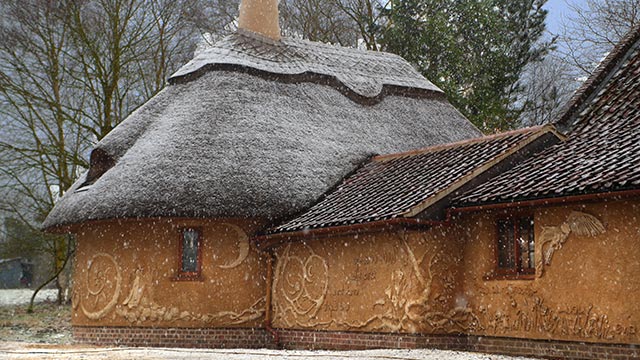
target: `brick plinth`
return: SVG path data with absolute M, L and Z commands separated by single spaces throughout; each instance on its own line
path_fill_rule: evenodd
M 274 348 L 273 338 L 264 328 L 158 328 L 136 327 L 95 327 L 73 326 L 73 337 L 76 342 L 101 346 L 133 346 L 158 347 L 217 348 Z
M 291 349 L 317 349 L 340 350 L 357 350 L 381 348 L 394 348 L 401 349 L 424 348 L 453 349 L 460 350 L 464 348 L 466 344 L 466 337 L 462 335 L 460 336 L 437 336 L 431 335 L 409 334 L 377 333 L 349 332 L 314 331 L 277 329 L 280 339 L 280 343 L 284 348 Z
M 336 350 L 359 349 L 392 348 L 428 348 L 489 353 L 522 356 L 540 357 L 558 359 L 612 359 L 621 360 L 640 359 L 640 347 L 632 345 L 604 344 L 579 342 L 526 339 L 460 335 L 433 335 L 344 332 L 292 330 L 278 329 L 281 346 L 288 349 L 331 349 Z
M 460 335 L 433 335 L 351 332 L 323 331 L 277 329 L 280 347 L 287 349 L 355 350 L 360 349 L 392 348 L 405 349 L 428 348 L 550 358 L 555 359 L 610 359 L 621 360 L 640 359 L 640 346 L 630 345 L 508 338 Z M 165 328 L 125 327 L 88 327 L 74 326 L 73 333 L 76 342 L 105 346 L 119 346 L 180 347 L 203 348 L 276 348 L 273 336 L 263 328 Z

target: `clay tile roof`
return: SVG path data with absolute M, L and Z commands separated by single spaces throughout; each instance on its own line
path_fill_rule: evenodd
M 512 169 L 463 195 L 456 202 L 457 207 L 555 197 L 636 189 L 640 188 L 640 26 L 613 52 L 616 57 L 609 57 L 601 67 L 609 70 L 605 75 L 601 69 L 592 76 L 601 80 L 599 84 L 591 80 L 575 97 L 586 99 L 583 104 L 575 104 L 571 107 L 579 110 L 572 118 L 562 117 L 562 126 L 571 126 L 567 141 L 556 145 L 528 159 Z
M 401 217 L 412 217 L 497 163 L 538 138 L 551 132 L 557 135 L 551 126 L 530 128 L 407 152 L 374 157 L 341 182 L 337 187 L 309 209 L 292 219 L 269 230 L 270 234 L 375 221 Z

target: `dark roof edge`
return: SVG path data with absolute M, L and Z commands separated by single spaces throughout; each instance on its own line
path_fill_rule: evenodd
M 376 161 L 384 161 L 388 159 L 393 159 L 405 156 L 417 155 L 425 153 L 439 151 L 460 146 L 464 146 L 483 142 L 514 135 L 525 133 L 542 132 L 540 133 L 551 132 L 563 141 L 567 138 L 562 133 L 558 132 L 553 124 L 544 124 L 546 125 L 541 125 L 517 129 L 509 131 L 463 140 L 456 142 L 435 145 L 403 152 L 397 153 L 378 155 L 372 159 Z
M 632 187 L 630 188 L 618 189 L 607 191 L 600 191 L 576 193 L 572 194 L 557 194 L 548 196 L 523 198 L 504 201 L 495 201 L 483 203 L 474 202 L 470 203 L 459 204 L 451 209 L 455 213 L 480 211 L 511 208 L 522 208 L 534 206 L 547 206 L 560 205 L 588 201 L 618 200 L 628 198 L 640 196 L 640 187 Z
M 640 41 L 640 25 L 637 25 L 629 31 L 597 67 L 589 77 L 578 89 L 564 107 L 559 117 L 554 123 L 560 132 L 566 133 L 571 130 L 576 114 L 580 113 L 598 93 L 601 89 L 630 55 L 630 50 L 637 46 Z
M 382 101 L 385 97 L 394 95 L 415 98 L 428 98 L 447 100 L 446 95 L 441 91 L 437 91 L 420 88 L 388 84 L 382 84 L 382 90 L 376 96 L 370 97 L 359 94 L 350 88 L 334 76 L 307 71 L 302 73 L 294 74 L 284 74 L 266 71 L 247 66 L 235 64 L 214 63 L 216 64 L 206 64 L 196 70 L 185 75 L 169 78 L 168 81 L 170 85 L 184 84 L 195 80 L 202 76 L 206 73 L 212 71 L 221 71 L 240 72 L 259 77 L 268 80 L 291 84 L 306 83 L 329 86 L 337 90 L 350 99 L 357 103 L 364 105 L 373 105 Z
M 549 146 L 549 142 L 545 140 L 545 135 L 550 135 L 555 139 L 555 143 L 566 140 L 564 136 L 556 131 L 553 125 L 548 124 L 539 127 L 527 128 L 520 130 L 529 130 L 532 134 L 530 137 L 523 139 L 516 143 L 508 150 L 495 158 L 480 165 L 471 172 L 462 176 L 438 193 L 416 205 L 400 216 L 411 218 L 425 212 L 439 201 L 454 197 L 456 192 L 461 192 L 472 191 L 464 186 L 472 183 L 474 179 L 480 179 L 480 182 L 471 186 L 474 188 L 496 176 L 492 170 L 504 162 L 508 162 L 511 157 L 516 162 L 519 154 L 524 151 L 526 157 L 530 156 L 540 150 L 532 150 L 531 148 L 542 142 L 541 147 L 545 148 Z M 515 131 L 507 133 L 510 135 L 521 133 L 527 131 Z M 451 202 L 448 201 L 446 208 L 451 207 Z M 497 138 L 497 136 L 491 136 L 487 139 L 492 139 Z M 460 146 L 466 145 L 468 143 L 462 142 Z
M 297 230 L 293 231 L 268 234 L 258 234 L 251 239 L 257 248 L 264 251 L 279 245 L 304 238 L 313 240 L 325 237 L 337 235 L 344 236 L 346 235 L 375 232 L 397 228 L 402 229 L 420 229 L 438 225 L 445 225 L 450 223 L 450 219 L 441 221 L 439 220 L 428 220 L 413 218 L 390 218 L 380 220 L 350 224 L 343 224 L 326 227 L 322 227 L 306 230 Z

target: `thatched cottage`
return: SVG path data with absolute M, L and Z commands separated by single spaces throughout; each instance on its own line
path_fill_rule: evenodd
M 177 346 L 322 348 L 431 347 L 575 358 L 639 357 L 640 297 L 640 219 L 640 30 L 630 33 L 572 100 L 559 123 L 483 137 L 478 130 L 447 102 L 445 95 L 400 57 L 280 37 L 276 0 L 242 1 L 240 29 L 199 55 L 172 76 L 166 88 L 134 112 L 99 143 L 91 154 L 91 168 L 55 206 L 43 225 L 49 230 L 77 235 L 72 322 L 76 339 L 88 343 Z

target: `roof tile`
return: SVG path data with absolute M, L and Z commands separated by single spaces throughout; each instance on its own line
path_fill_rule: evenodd
M 503 134 L 432 147 L 410 152 L 375 157 L 363 165 L 354 173 L 343 180 L 335 189 L 314 205 L 298 216 L 280 225 L 270 229 L 268 233 L 287 232 L 333 226 L 368 222 L 393 218 L 405 215 L 417 206 L 449 189 L 452 185 L 483 166 L 508 154 L 524 142 L 550 130 L 546 127 L 536 127 Z

